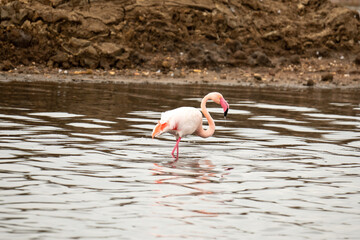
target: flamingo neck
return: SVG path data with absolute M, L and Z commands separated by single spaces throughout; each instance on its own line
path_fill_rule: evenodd
M 201 104 L 201 108 L 202 112 L 207 120 L 209 125 L 207 129 L 205 131 L 204 129 L 202 125 L 202 123 L 199 127 L 197 133 L 198 136 L 205 138 L 209 137 L 213 135 L 215 131 L 215 124 L 213 119 L 209 113 L 206 107 L 206 102 L 210 99 L 212 100 L 214 96 L 210 93 L 203 98 Z

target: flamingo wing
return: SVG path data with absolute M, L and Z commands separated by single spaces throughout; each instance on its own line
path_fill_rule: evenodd
M 192 134 L 195 132 L 202 123 L 202 116 L 201 112 L 197 109 L 192 107 L 182 107 L 162 113 L 161 118 L 159 122 L 155 127 L 153 133 L 153 137 L 161 134 L 167 132 L 177 137 L 181 137 Z

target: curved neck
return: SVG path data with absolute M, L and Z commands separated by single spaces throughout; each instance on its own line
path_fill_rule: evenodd
M 215 125 L 214 121 L 210 115 L 206 107 L 206 102 L 210 99 L 212 99 L 212 95 L 211 94 L 207 94 L 202 100 L 201 105 L 202 114 L 203 113 L 208 122 L 209 127 L 205 130 L 203 128 L 202 123 L 197 130 L 197 135 L 201 137 L 205 138 L 209 137 L 213 135 L 215 131 Z

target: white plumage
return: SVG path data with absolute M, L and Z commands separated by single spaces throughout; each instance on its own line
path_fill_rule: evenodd
M 167 132 L 173 135 L 177 138 L 193 134 L 198 128 L 202 123 L 202 116 L 201 112 L 197 109 L 192 107 L 181 107 L 168 111 L 164 112 L 161 116 L 160 123 L 162 124 L 167 122 L 168 126 L 165 127 L 162 132 Z

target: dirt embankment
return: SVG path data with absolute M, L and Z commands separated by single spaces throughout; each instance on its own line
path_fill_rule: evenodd
M 58 67 L 64 69 L 78 68 L 103 69 L 145 69 L 167 73 L 183 69 L 205 68 L 216 70 L 226 67 L 261 67 L 272 68 L 281 66 L 300 65 L 303 59 L 314 58 L 347 58 L 350 65 L 360 61 L 360 26 L 359 13 L 333 4 L 326 0 L 296 0 L 292 1 L 270 0 L 174 0 L 53 0 L 0 0 L 0 70 L 9 70 L 20 65 L 40 64 L 49 68 Z

